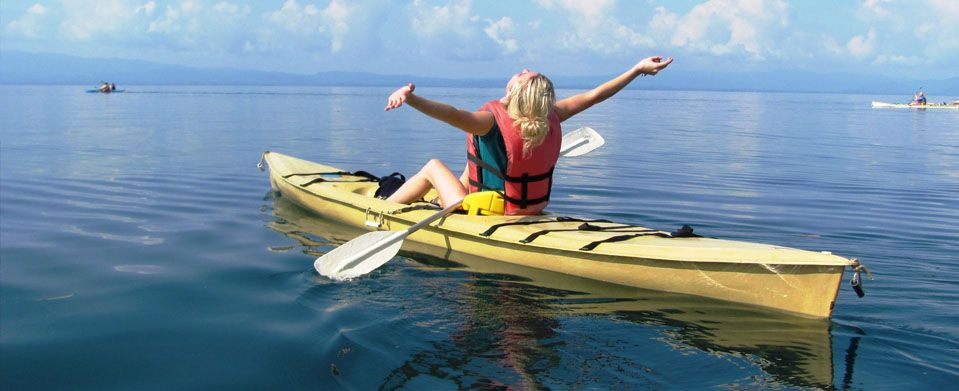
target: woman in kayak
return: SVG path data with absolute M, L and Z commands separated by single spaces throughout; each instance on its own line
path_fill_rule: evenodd
M 557 101 L 552 83 L 545 75 L 525 69 L 512 77 L 507 84 L 505 97 L 484 104 L 478 111 L 465 111 L 441 102 L 430 100 L 414 94 L 415 86 L 412 82 L 398 89 L 389 96 L 385 111 L 401 107 L 405 103 L 425 114 L 447 123 L 468 133 L 468 152 L 470 158 L 462 178 L 458 177 L 438 159 L 432 159 L 386 200 L 405 204 L 420 199 L 433 187 L 438 191 L 440 206 L 445 207 L 462 199 L 467 193 L 487 189 L 503 191 L 506 201 L 506 214 L 537 214 L 546 206 L 552 181 L 551 174 L 559 153 L 561 137 L 560 123 L 590 107 L 614 95 L 640 75 L 655 75 L 671 63 L 673 59 L 654 56 L 644 59 L 619 76 L 589 91 Z
M 913 105 L 925 105 L 927 104 L 927 100 L 922 90 L 919 90 L 914 96 Z

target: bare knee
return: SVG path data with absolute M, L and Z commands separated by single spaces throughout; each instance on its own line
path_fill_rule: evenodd
M 430 168 L 435 167 L 441 167 L 445 168 L 446 167 L 444 163 L 443 164 L 441 160 L 435 158 L 428 161 L 425 166 Z
M 428 161 L 423 167 L 420 172 L 425 174 L 428 173 L 434 173 L 440 170 L 449 170 L 442 161 L 434 158 Z

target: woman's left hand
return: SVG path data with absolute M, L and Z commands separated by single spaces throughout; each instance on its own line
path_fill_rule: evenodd
M 655 75 L 661 70 L 667 67 L 673 60 L 672 58 L 666 58 L 665 60 L 660 56 L 654 56 L 643 59 L 636 66 L 639 70 L 640 74 L 651 75 Z
M 388 111 L 399 107 L 403 105 L 403 103 L 407 101 L 408 97 L 412 94 L 415 89 L 415 85 L 413 83 L 409 83 L 409 84 L 400 88 L 391 94 L 388 98 L 388 102 L 383 111 Z

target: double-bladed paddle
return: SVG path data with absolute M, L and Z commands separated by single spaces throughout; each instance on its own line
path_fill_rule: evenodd
M 405 237 L 438 219 L 442 218 L 460 207 L 462 200 L 448 206 L 444 209 L 406 229 L 398 231 L 375 231 L 364 234 L 340 246 L 320 257 L 314 263 L 314 267 L 321 275 L 338 280 L 349 279 L 371 272 L 389 261 L 397 254 L 403 243 Z M 563 136 L 560 153 L 561 157 L 583 155 L 603 145 L 605 141 L 596 131 L 588 127 L 582 127 Z

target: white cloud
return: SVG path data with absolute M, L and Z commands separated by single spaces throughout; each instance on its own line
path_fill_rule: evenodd
M 828 53 L 838 57 L 846 55 L 846 48 L 839 44 L 833 36 L 823 35 L 818 38 L 822 44 L 822 48 Z
M 167 6 L 164 15 L 152 21 L 148 25 L 147 33 L 174 33 L 181 30 L 181 22 L 183 18 L 181 15 L 182 12 L 179 8 Z
M 234 15 L 244 13 L 248 11 L 248 7 L 242 7 L 238 5 L 229 3 L 224 1 L 222 1 L 215 4 L 212 8 L 213 11 L 218 12 L 224 14 L 229 14 Z
M 454 0 L 444 5 L 431 5 L 423 0 L 414 0 L 409 9 L 410 30 L 422 52 L 440 58 L 471 61 L 496 58 L 502 54 L 519 50 L 518 41 L 507 36 L 512 22 L 505 22 L 501 19 L 490 26 L 488 19 L 486 27 L 479 16 L 473 12 L 471 0 Z
M 98 36 L 128 33 L 134 18 L 138 16 L 139 7 L 132 6 L 128 2 L 120 0 L 112 0 L 91 2 L 78 0 L 64 0 L 63 5 L 66 16 L 60 26 L 61 33 L 68 39 L 74 41 L 88 41 Z
M 891 15 L 890 11 L 883 6 L 886 4 L 894 3 L 894 0 L 864 0 L 860 7 L 860 12 L 868 17 L 869 16 L 874 16 L 880 18 L 885 18 Z
M 298 35 L 300 39 L 316 39 L 322 35 L 328 35 L 329 50 L 334 53 L 341 51 L 346 44 L 345 37 L 350 32 L 350 24 L 355 9 L 342 0 L 332 0 L 326 7 L 322 9 L 314 4 L 306 4 L 301 6 L 296 0 L 286 0 L 280 9 L 272 12 L 267 18 L 273 28 L 277 28 Z M 264 31 L 261 35 L 261 48 L 290 46 L 290 43 L 280 42 L 276 39 L 285 40 L 290 38 L 280 34 Z M 263 37 L 272 37 L 264 41 Z M 310 48 L 315 45 L 306 45 Z M 294 46 L 297 42 L 291 42 Z
M 555 3 L 553 0 L 533 0 L 533 3 L 539 7 L 542 8 L 548 9 L 553 7 Z
M 959 59 L 959 25 L 959 0 L 929 0 L 918 3 L 892 0 L 863 0 L 856 13 L 860 20 L 869 26 L 868 34 L 851 37 L 845 47 L 847 54 L 860 61 L 870 61 L 871 64 L 880 65 L 887 69 L 896 66 L 909 66 L 922 65 L 926 66 L 955 64 Z
M 263 2 L 227 0 L 28 0 L 17 10 L 4 3 L 4 21 L 0 31 L 6 48 L 160 59 L 202 59 L 215 66 L 219 57 L 240 64 L 258 64 L 259 68 L 301 69 L 326 64 L 342 67 L 375 67 L 374 61 L 393 64 L 410 59 L 410 70 L 447 63 L 453 70 L 463 68 L 486 70 L 547 64 L 565 72 L 589 73 L 602 66 L 642 56 L 652 47 L 683 59 L 683 63 L 735 66 L 766 67 L 817 67 L 823 63 L 853 67 L 871 66 L 880 72 L 920 69 L 954 73 L 959 43 L 959 0 L 860 0 L 851 4 L 825 5 L 786 0 L 699 0 L 692 2 L 589 0 L 534 0 L 508 7 L 472 0 L 414 0 L 400 3 L 388 0 L 290 0 Z
M 411 21 L 411 27 L 414 33 L 426 37 L 435 37 L 439 35 L 454 34 L 466 36 L 473 35 L 474 30 L 469 27 L 474 27 L 479 17 L 471 13 L 471 1 L 467 0 L 455 1 L 448 5 L 442 6 L 428 6 L 423 0 L 415 0 L 413 4 L 414 12 Z
M 929 0 L 929 3 L 937 14 L 941 15 L 944 21 L 959 22 L 959 2 L 952 0 Z
M 875 28 L 871 28 L 865 36 L 856 36 L 852 38 L 847 42 L 846 47 L 851 55 L 858 58 L 862 58 L 871 54 L 872 54 L 876 46 L 876 40 L 877 34 Z
M 758 60 L 766 59 L 769 55 L 778 56 L 780 51 L 777 47 L 777 41 L 788 35 L 790 6 L 784 0 L 708 0 L 694 7 L 684 15 L 675 14 L 663 7 L 657 7 L 649 26 L 656 35 L 673 46 L 720 56 L 735 53 L 745 53 Z
M 37 4 L 32 5 L 27 11 L 28 14 L 37 15 L 41 15 L 45 14 L 48 10 L 49 9 L 41 4 L 37 3 Z
M 138 7 L 135 10 L 136 13 L 142 13 L 146 15 L 152 15 L 154 11 L 156 8 L 156 4 L 154 1 L 150 1 Z
M 560 8 L 569 11 L 573 14 L 578 16 L 584 18 L 587 23 L 593 24 L 605 18 L 609 10 L 615 7 L 615 0 L 594 0 L 590 1 L 574 0 L 534 0 L 534 4 L 543 9 L 549 9 Z
M 37 38 L 41 37 L 45 19 L 44 16 L 50 9 L 38 3 L 28 8 L 25 15 L 18 19 L 14 20 L 7 24 L 6 29 L 11 33 L 16 33 L 28 38 Z
M 344 37 L 349 30 L 349 23 L 351 15 L 351 8 L 347 7 L 341 0 L 332 0 L 327 8 L 321 12 L 326 22 L 329 23 L 331 32 L 331 51 L 335 53 L 340 51 L 343 47 L 344 43 Z
M 615 0 L 594 0 L 590 1 L 568 0 L 536 0 L 535 4 L 541 8 L 549 10 L 559 9 L 567 13 L 568 18 L 559 35 L 559 45 L 569 51 L 576 52 L 588 51 L 606 54 L 618 54 L 633 48 L 654 46 L 654 42 L 651 38 L 623 24 L 612 15 L 616 8 Z
M 876 58 L 873 62 L 874 65 L 883 65 L 888 64 L 895 65 L 914 66 L 919 65 L 923 62 L 921 59 L 915 56 L 889 55 L 882 54 L 876 57 Z
M 508 38 L 509 35 L 513 33 L 515 29 L 514 24 L 512 19 L 508 17 L 503 17 L 497 21 L 489 21 L 489 25 L 484 30 L 488 37 L 503 47 L 504 54 L 508 54 L 516 52 L 519 48 L 516 39 Z
M 164 5 L 161 11 L 153 1 L 136 8 L 137 15 L 131 18 L 132 22 L 128 27 L 128 32 L 136 36 L 127 39 L 127 44 L 142 45 L 152 45 L 156 47 L 181 53 L 197 53 L 214 58 L 227 53 L 241 50 L 241 41 L 249 34 L 246 29 L 251 11 L 251 6 L 224 1 L 220 1 L 212 4 L 193 1 L 182 1 Z
M 287 0 L 280 9 L 271 13 L 268 19 L 273 25 L 279 26 L 289 31 L 301 33 L 312 33 L 318 31 L 323 31 L 323 27 L 320 21 L 320 10 L 314 4 L 308 4 L 304 6 L 300 6 L 295 0 Z

